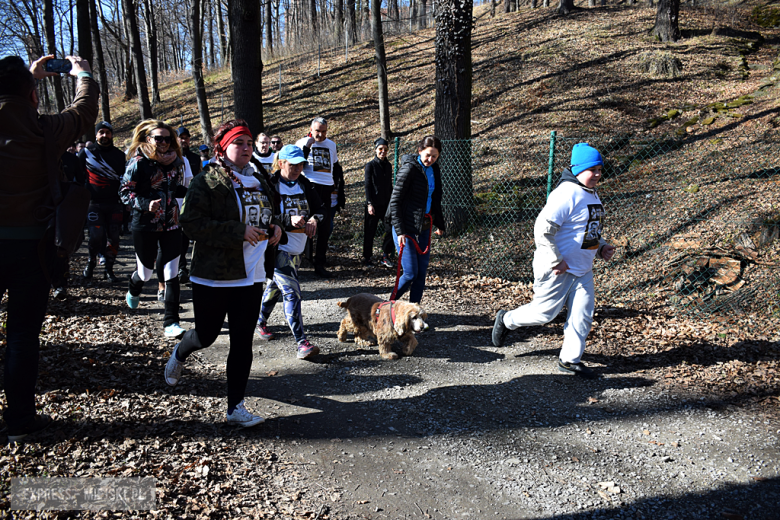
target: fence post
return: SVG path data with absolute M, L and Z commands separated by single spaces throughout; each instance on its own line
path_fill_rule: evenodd
M 393 180 L 393 184 L 395 184 L 396 178 L 396 174 L 398 169 L 399 153 L 400 142 L 400 138 L 398 136 L 394 138 L 394 159 Z
M 550 139 L 549 162 L 548 167 L 547 190 L 547 199 L 552 191 L 554 165 L 555 147 L 556 139 L 556 131 L 551 131 Z

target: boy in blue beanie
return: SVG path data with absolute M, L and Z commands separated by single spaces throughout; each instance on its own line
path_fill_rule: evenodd
M 558 362 L 559 371 L 593 379 L 598 375 L 580 361 L 592 323 L 595 303 L 592 266 L 596 256 L 608 261 L 613 257 L 615 249 L 600 237 L 605 213 L 595 188 L 601 177 L 603 162 L 600 152 L 586 143 L 577 143 L 572 150 L 571 167 L 565 170 L 557 187 L 550 195 L 545 206 L 536 220 L 534 231 L 536 249 L 533 262 L 534 278 L 534 298 L 530 303 L 510 311 L 498 310 L 492 334 L 493 345 L 501 347 L 509 331 L 520 327 L 546 324 L 558 315 L 564 305 L 569 309 L 564 329 L 564 339 Z

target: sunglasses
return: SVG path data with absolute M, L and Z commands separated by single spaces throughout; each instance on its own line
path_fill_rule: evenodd
M 169 136 L 151 135 L 153 136 L 149 136 L 157 143 L 171 143 L 172 138 Z
M 270 144 L 275 145 L 281 144 L 281 141 L 271 141 Z

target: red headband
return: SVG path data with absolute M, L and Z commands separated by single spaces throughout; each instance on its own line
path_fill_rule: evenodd
M 229 131 L 220 139 L 219 144 L 223 151 L 226 150 L 227 146 L 236 138 L 241 135 L 246 135 L 252 138 L 252 134 L 248 127 L 244 126 L 236 126 Z

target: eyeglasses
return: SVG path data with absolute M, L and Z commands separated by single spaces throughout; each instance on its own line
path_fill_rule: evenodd
M 152 135 L 151 138 L 153 138 L 156 143 L 171 143 L 172 138 L 170 136 Z

